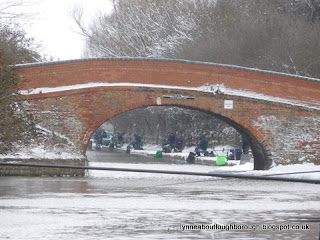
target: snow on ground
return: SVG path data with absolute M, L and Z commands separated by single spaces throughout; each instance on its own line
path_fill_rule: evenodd
M 56 132 L 54 132 L 38 125 L 36 125 L 37 131 L 41 132 L 44 137 L 37 140 L 39 141 L 33 141 L 28 145 L 23 145 L 15 144 L 15 151 L 11 153 L 4 154 L 0 154 L 0 159 L 33 159 L 37 160 L 46 159 L 82 159 L 85 157 L 80 153 L 79 153 L 76 147 L 72 141 L 68 138 Z M 47 146 L 44 140 L 52 139 L 53 135 L 61 141 L 55 143 L 57 144 L 52 146 Z
M 162 146 L 158 145 L 150 145 L 146 144 L 143 148 L 145 149 L 141 150 L 137 150 L 131 149 L 131 153 L 137 154 L 150 155 L 154 155 L 157 151 L 161 151 L 162 150 Z M 185 159 L 187 158 L 190 152 L 194 152 L 195 148 L 195 145 L 191 147 L 185 148 L 181 151 L 183 152 L 167 153 L 163 153 L 164 156 L 171 157 L 175 157 Z M 227 155 L 227 151 L 234 148 L 234 147 L 226 145 L 227 146 L 218 146 L 213 149 L 208 147 L 207 151 L 209 152 L 214 151 L 216 155 L 222 155 L 226 156 Z M 216 161 L 216 157 L 207 157 L 201 156 L 200 159 L 206 159 L 212 161 Z
M 260 176 L 258 175 L 271 176 L 288 178 L 305 179 L 320 180 L 320 165 L 315 165 L 312 163 L 303 163 L 303 164 L 281 165 L 274 166 L 274 167 L 266 171 L 262 171 L 252 170 L 244 172 L 248 175 L 251 175 Z M 319 172 L 314 172 L 314 171 L 318 171 Z
M 313 179 L 320 180 L 320 165 L 314 165 L 313 163 L 309 163 L 286 165 L 274 165 L 271 169 L 263 171 L 259 170 L 253 170 L 253 161 L 240 164 L 239 160 L 232 161 L 228 160 L 230 165 L 217 167 L 212 173 L 229 173 L 250 175 L 259 176 L 264 176 L 278 174 L 284 174 L 286 175 L 274 175 L 277 177 L 284 177 L 302 179 Z M 131 150 L 131 153 L 135 154 L 152 155 L 161 150 L 161 146 L 148 145 L 144 146 L 145 150 Z M 190 148 L 186 148 L 180 153 L 173 153 L 163 154 L 164 157 L 179 157 L 183 159 L 186 159 L 190 151 L 194 151 L 194 147 Z M 214 150 L 220 155 L 225 155 L 228 150 L 233 148 L 230 146 L 217 146 Z M 202 161 L 212 162 L 210 163 L 215 166 L 216 157 L 204 157 L 202 156 L 198 159 L 201 161 L 196 161 L 196 163 L 203 163 Z M 296 173 L 294 174 L 285 174 L 286 173 Z M 317 172 L 311 172 L 313 171 L 319 171 Z M 211 151 L 210 149 L 207 150 Z
M 190 152 L 194 152 L 195 148 L 195 146 L 191 147 L 185 148 L 180 152 L 166 153 L 162 153 L 163 157 L 166 158 L 170 158 L 186 160 Z M 151 145 L 145 145 L 143 150 L 136 150 L 132 149 L 131 152 L 133 154 L 140 154 L 144 155 L 153 156 L 155 155 L 157 151 L 161 151 L 162 147 L 161 146 Z M 215 155 L 223 156 L 227 156 L 227 152 L 231 149 L 235 148 L 227 145 L 225 146 L 218 146 L 213 149 L 208 147 L 207 151 L 210 152 L 214 152 Z M 196 164 L 215 165 L 215 163 L 217 159 L 217 157 L 209 157 L 203 156 L 201 153 L 201 156 L 197 156 L 195 160 Z M 230 160 L 229 162 L 228 160 L 228 165 L 235 165 L 239 164 L 239 161 L 234 161 Z
M 4 154 L 0 154 L 0 159 L 33 159 L 37 160 L 46 159 L 81 159 L 85 158 L 80 154 L 77 154 L 69 152 L 62 151 L 62 149 L 56 149 L 58 148 L 50 149 L 47 148 L 43 145 L 35 145 L 31 147 L 30 146 L 26 147 L 19 147 L 19 148 L 16 152 L 12 153 Z

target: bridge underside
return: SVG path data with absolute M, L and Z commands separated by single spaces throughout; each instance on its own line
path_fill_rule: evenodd
M 75 145 L 73 151 L 78 151 L 85 155 L 87 145 L 93 134 L 102 123 L 121 113 L 135 109 L 150 106 L 178 106 L 184 108 L 190 108 L 209 113 L 221 119 L 233 127 L 248 140 L 254 154 L 254 170 L 264 170 L 270 168 L 273 162 L 277 164 L 308 162 L 319 163 L 320 155 L 320 120 L 318 111 L 307 109 L 301 107 L 251 98 L 216 93 L 191 90 L 170 89 L 145 87 L 124 86 L 120 87 L 99 87 L 30 95 L 26 96 L 31 111 L 41 126 L 64 136 Z M 233 109 L 225 108 L 225 100 L 233 100 Z M 181 99 L 178 95 L 187 96 L 193 99 Z M 162 96 L 170 96 L 174 98 L 166 98 Z

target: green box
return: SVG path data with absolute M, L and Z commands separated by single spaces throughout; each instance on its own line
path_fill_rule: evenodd
M 216 165 L 219 166 L 224 166 L 226 163 L 226 156 L 217 156 Z
M 162 158 L 162 151 L 157 151 L 155 155 L 154 154 L 154 158 Z

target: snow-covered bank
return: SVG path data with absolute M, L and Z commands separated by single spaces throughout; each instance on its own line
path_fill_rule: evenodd
M 320 181 L 320 165 L 315 165 L 312 163 L 295 164 L 289 165 L 277 165 L 268 170 L 263 171 L 259 170 L 253 170 L 253 163 L 248 163 L 241 165 L 229 166 L 225 166 L 218 168 L 210 173 L 226 173 L 241 174 L 249 176 L 265 176 L 287 178 L 303 179 L 318 180 Z
M 21 147 L 16 151 L 13 153 L 4 154 L 0 154 L 0 160 L 3 159 L 33 159 L 37 160 L 46 159 L 81 159 L 85 158 L 80 154 L 77 154 L 69 152 L 66 152 L 61 149 L 57 148 L 52 149 L 48 149 L 43 145 L 35 145 L 31 147 Z
M 10 153 L 4 154 L 0 154 L 0 159 L 33 159 L 37 160 L 46 159 L 61 159 L 59 160 L 68 159 L 84 159 L 84 157 L 77 149 L 73 142 L 68 138 L 61 134 L 54 132 L 43 127 L 39 125 L 36 125 L 36 129 L 39 135 L 38 139 L 34 139 L 27 145 L 21 145 L 18 143 L 15 144 L 14 151 Z
M 320 180 L 320 165 L 316 165 L 312 163 L 307 163 L 288 165 L 278 165 L 274 166 L 268 170 L 262 171 L 257 170 L 253 170 L 253 162 L 248 162 L 244 164 L 240 164 L 240 161 L 232 161 L 228 160 L 229 163 L 233 163 L 225 166 L 216 167 L 212 173 L 228 173 L 241 174 L 253 176 L 264 176 L 273 175 L 279 177 L 288 178 L 305 179 Z M 131 153 L 135 154 L 150 155 L 154 155 L 156 152 L 161 150 L 161 146 L 146 145 L 144 150 L 132 150 Z M 164 157 L 168 157 L 186 159 L 189 153 L 194 150 L 194 147 L 184 149 L 181 153 L 168 153 L 164 154 L 163 153 Z M 216 157 L 198 157 L 198 163 L 204 163 L 200 161 L 204 161 L 207 163 L 212 163 L 208 165 L 215 166 Z M 220 155 L 226 155 L 226 150 L 233 148 L 229 146 L 219 146 L 214 149 Z M 312 172 L 317 171 L 319 172 Z
M 166 153 L 162 153 L 163 157 L 166 158 L 170 158 L 186 160 L 190 152 L 194 152 L 195 148 L 194 146 L 192 147 L 185 148 L 180 152 Z M 161 146 L 153 145 L 145 145 L 143 150 L 136 150 L 132 149 L 131 152 L 133 154 L 140 154 L 144 155 L 153 156 L 155 155 L 157 151 L 161 151 L 162 147 Z M 202 155 L 196 157 L 196 163 L 210 165 L 215 165 L 215 163 L 217 159 L 217 157 L 207 157 Z M 208 149 L 207 148 L 208 152 L 214 151 L 215 155 L 222 155 L 226 156 L 228 151 L 229 150 L 234 148 L 235 147 L 227 146 L 218 146 L 213 149 L 209 148 Z M 229 160 L 227 165 L 235 165 L 239 164 L 239 161 L 233 161 Z

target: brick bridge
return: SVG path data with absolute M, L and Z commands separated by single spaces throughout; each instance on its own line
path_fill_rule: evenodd
M 180 60 L 145 59 L 139 58 L 98 58 L 92 59 L 76 60 L 18 65 L 23 82 L 20 87 L 29 105 L 29 109 L 42 126 L 66 137 L 85 156 L 86 148 L 91 137 L 101 124 L 117 115 L 130 110 L 151 106 L 175 106 L 207 112 L 229 124 L 237 130 L 247 139 L 251 146 L 254 158 L 254 168 L 259 170 L 268 169 L 272 163 L 288 163 L 309 162 L 320 163 L 320 80 L 316 79 L 287 74 L 233 66 Z M 181 99 L 180 95 L 190 97 L 194 99 Z

